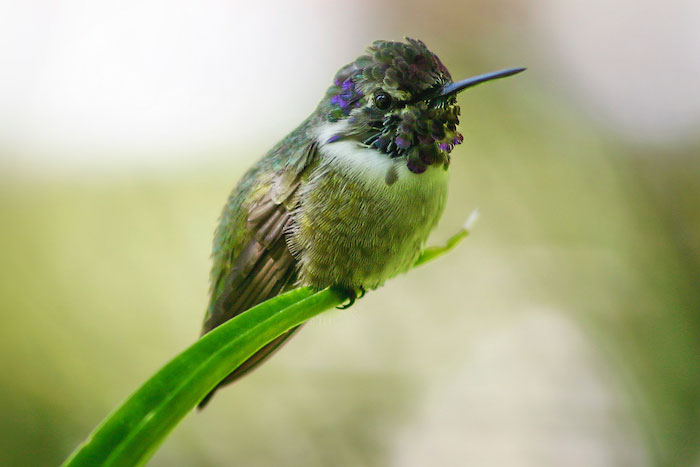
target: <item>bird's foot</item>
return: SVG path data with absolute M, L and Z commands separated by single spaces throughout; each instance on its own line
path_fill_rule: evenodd
M 342 310 L 350 308 L 354 304 L 357 299 L 362 298 L 366 293 L 366 289 L 361 286 L 357 288 L 351 288 L 339 287 L 337 288 L 348 296 L 348 303 L 335 307 L 338 309 L 342 309 Z

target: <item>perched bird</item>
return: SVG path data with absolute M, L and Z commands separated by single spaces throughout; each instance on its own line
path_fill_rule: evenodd
M 203 334 L 255 305 L 296 286 L 306 285 L 321 289 L 331 285 L 346 289 L 353 302 L 358 292 L 379 287 L 386 280 L 411 268 L 442 213 L 446 201 L 450 151 L 464 139 L 457 129 L 460 111 L 455 94 L 482 82 L 515 74 L 524 68 L 509 69 L 455 82 L 439 58 L 420 41 L 406 38 L 406 42 L 375 41 L 363 55 L 339 70 L 316 110 L 292 132 L 280 141 L 244 175 L 228 199 L 215 234 L 211 278 L 211 300 L 204 321 Z M 199 404 L 202 408 L 218 388 L 237 379 L 265 360 L 300 328 L 295 328 L 266 345 L 232 373 Z

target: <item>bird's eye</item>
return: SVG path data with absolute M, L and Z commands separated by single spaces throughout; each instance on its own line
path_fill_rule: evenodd
M 390 108 L 392 104 L 392 99 L 390 95 L 385 92 L 380 92 L 375 95 L 374 102 L 377 109 L 382 110 L 386 110 Z

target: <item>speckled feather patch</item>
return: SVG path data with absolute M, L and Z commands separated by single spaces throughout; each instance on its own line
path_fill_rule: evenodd
M 330 103 L 326 119 L 332 122 L 347 118 L 349 122 L 347 134 L 334 136 L 331 140 L 352 137 L 367 146 L 377 149 L 392 158 L 405 158 L 407 166 L 413 173 L 422 173 L 431 165 L 449 166 L 449 155 L 455 145 L 463 141 L 462 135 L 457 131 L 460 109 L 454 96 L 431 98 L 431 93 L 452 82 L 451 76 L 438 57 L 427 49 L 423 42 L 407 38 L 406 42 L 375 41 L 368 49 L 368 53 L 342 68 L 335 76 L 333 85 L 329 89 Z M 389 109 L 379 110 L 374 104 L 374 98 L 380 91 L 392 97 L 393 104 Z

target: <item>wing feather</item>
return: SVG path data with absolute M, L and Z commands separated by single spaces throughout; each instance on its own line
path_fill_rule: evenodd
M 313 144 L 304 151 L 305 162 L 301 165 L 298 160 L 290 167 L 278 174 L 277 179 L 270 189 L 249 207 L 244 229 L 249 233 L 237 257 L 233 259 L 231 267 L 222 269 L 215 281 L 217 286 L 213 288 L 212 298 L 204 324 L 202 334 L 206 333 L 223 323 L 250 308 L 292 287 L 296 281 L 296 261 L 289 249 L 285 236 L 293 221 L 293 211 L 296 204 L 296 194 L 302 181 L 305 170 L 309 167 L 315 154 L 315 145 Z M 200 402 L 199 408 L 204 407 L 217 389 L 232 382 L 247 373 L 267 358 L 287 340 L 300 327 L 297 327 L 280 336 L 257 352 L 226 378 Z

